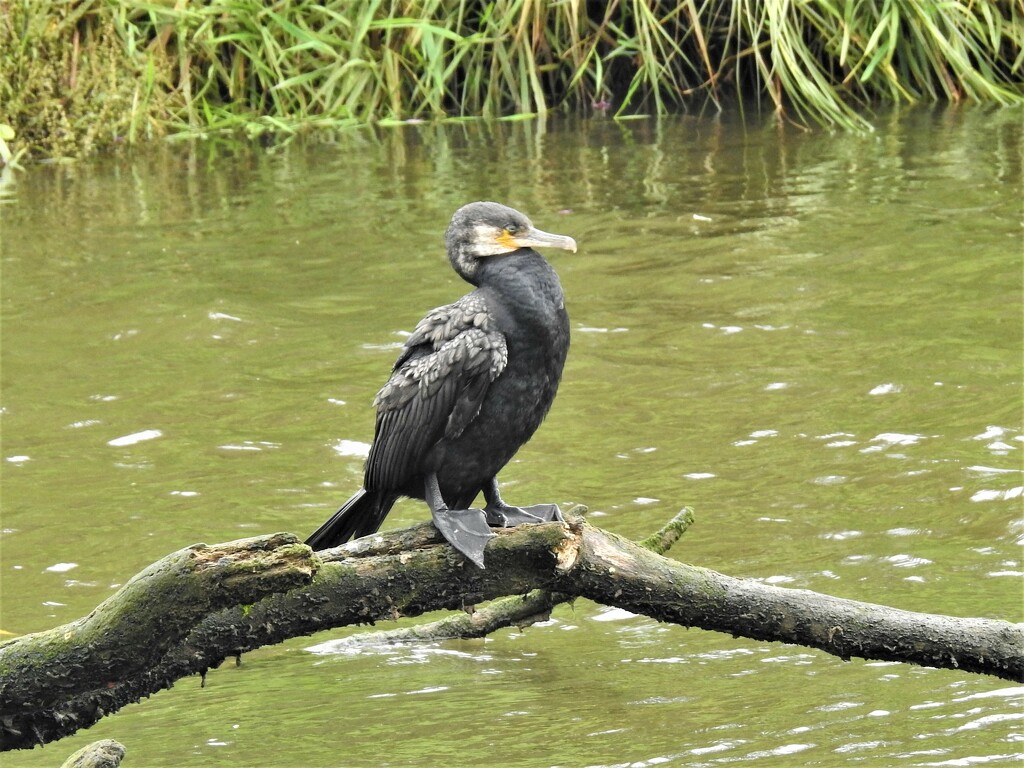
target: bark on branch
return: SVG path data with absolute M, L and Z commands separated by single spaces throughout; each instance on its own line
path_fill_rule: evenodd
M 139 573 L 84 618 L 60 627 L 10 640 L 0 645 L 0 750 L 28 747 L 60 738 L 89 725 L 125 704 L 173 684 L 174 679 L 161 679 L 154 672 L 170 649 L 179 650 L 188 633 L 212 613 L 231 606 L 254 603 L 271 594 L 310 583 L 319 560 L 292 534 L 276 534 L 217 545 L 196 545 L 167 556 Z
M 287 533 L 210 547 L 199 546 L 171 555 L 142 572 L 91 614 L 77 623 L 0 644 L 0 749 L 27 748 L 71 733 L 132 701 L 172 685 L 175 680 L 216 667 L 224 659 L 258 647 L 329 628 L 416 615 L 441 609 L 463 609 L 480 602 L 512 595 L 521 612 L 456 620 L 459 634 L 485 633 L 508 624 L 508 615 L 523 621 L 546 612 L 555 601 L 580 596 L 660 620 L 760 640 L 780 641 L 814 647 L 846 659 L 854 656 L 950 668 L 1019 680 L 1024 676 L 1024 624 L 915 613 L 737 578 L 673 560 L 576 518 L 568 525 L 547 524 L 500 531 L 487 547 L 487 571 L 478 570 L 442 541 L 430 523 L 365 539 L 314 555 Z M 670 546 L 671 536 L 650 539 Z

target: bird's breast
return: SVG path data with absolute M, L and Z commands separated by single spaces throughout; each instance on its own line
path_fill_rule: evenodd
M 507 363 L 491 384 L 476 417 L 457 438 L 439 443 L 438 477 L 443 494 L 451 503 L 468 503 L 488 479 L 494 476 L 534 434 L 550 408 L 559 384 L 569 345 L 569 323 L 561 287 L 553 269 L 536 253 L 529 252 L 518 256 L 485 261 L 490 267 L 482 272 L 484 279 L 475 293 L 486 301 L 489 330 L 503 334 L 507 351 Z

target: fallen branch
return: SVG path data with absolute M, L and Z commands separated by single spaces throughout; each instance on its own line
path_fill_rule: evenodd
M 274 541 L 303 574 L 282 590 L 267 584 L 238 598 L 209 600 L 191 584 L 197 569 L 151 566 L 85 619 L 67 626 L 0 645 L 0 724 L 3 750 L 26 747 L 63 736 L 136 699 L 167 687 L 180 677 L 203 672 L 244 651 L 325 629 L 455 609 L 510 595 L 527 595 L 525 612 L 543 612 L 553 596 L 532 596 L 533 590 L 544 590 L 565 599 L 581 596 L 660 620 L 751 638 L 801 644 L 846 658 L 854 656 L 952 668 L 1017 680 L 1024 676 L 1024 627 L 1009 622 L 922 614 L 730 577 L 711 570 L 676 562 L 576 518 L 567 525 L 547 524 L 503 530 L 487 545 L 487 571 L 475 568 L 441 540 L 430 523 L 367 538 L 320 554 L 316 575 L 308 550 L 286 534 L 202 549 L 201 561 L 210 569 L 238 549 Z M 213 590 L 220 593 L 226 582 L 242 583 L 240 568 L 230 563 Z M 161 649 L 149 649 L 155 637 L 165 640 Z M 43 675 L 39 654 L 48 653 Z M 117 662 L 118 674 L 110 672 L 111 659 Z M 107 696 L 109 680 L 118 695 Z M 194 547 L 165 560 L 196 552 Z
M 494 600 L 481 609 L 453 615 L 430 623 L 350 636 L 343 641 L 345 645 L 371 646 L 409 642 L 436 642 L 458 638 L 465 639 L 482 637 L 504 628 L 515 626 L 522 628 L 549 618 L 551 610 L 559 604 L 572 601 L 575 596 L 538 589 L 521 596 L 510 596 Z M 694 522 L 693 510 L 684 508 L 659 530 L 638 544 L 658 554 L 665 554 Z M 587 507 L 577 506 L 567 514 L 584 515 Z
M 170 686 L 174 679 L 161 679 L 152 672 L 171 648 L 179 647 L 188 633 L 211 614 L 228 606 L 256 603 L 272 593 L 286 591 L 309 582 L 318 565 L 308 548 L 290 534 L 278 534 L 211 546 L 199 544 L 169 555 L 139 573 L 84 618 L 50 630 L 13 639 L 0 645 L 0 750 L 33 746 L 67 736 L 142 696 Z
M 1020 681 L 1024 678 L 1024 625 L 997 620 L 956 617 L 905 611 L 880 605 L 833 597 L 808 590 L 783 588 L 729 576 L 707 569 L 668 560 L 613 534 L 588 526 L 582 532 L 578 563 L 571 568 L 575 593 L 605 603 L 610 593 L 613 605 L 663 621 L 727 633 L 756 640 L 785 642 L 816 648 L 847 660 L 853 657 L 893 661 L 985 674 Z
M 125 754 L 125 747 L 117 741 L 107 739 L 92 743 L 72 754 L 63 764 L 60 768 L 118 768 L 121 764 Z

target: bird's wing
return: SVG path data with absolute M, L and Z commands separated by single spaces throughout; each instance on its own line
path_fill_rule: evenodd
M 375 438 L 366 465 L 365 485 L 367 489 L 398 489 L 413 476 L 422 472 L 422 462 L 430 448 L 443 437 L 456 438 L 477 415 L 490 384 L 505 369 L 507 351 L 504 335 L 490 328 L 483 300 L 472 296 L 432 311 L 417 327 L 407 342 L 390 378 L 374 400 L 378 410 Z
M 446 343 L 454 339 L 460 334 L 475 328 L 488 332 L 492 330 L 492 323 L 485 299 L 476 293 L 471 293 L 450 304 L 438 307 L 430 311 L 418 324 L 406 342 L 402 353 L 394 365 L 395 372 L 410 358 L 426 349 L 437 351 Z

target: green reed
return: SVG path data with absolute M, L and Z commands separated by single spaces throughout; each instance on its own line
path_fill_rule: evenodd
M 722 105 L 732 100 L 768 105 L 786 120 L 865 130 L 867 110 L 876 104 L 967 100 L 1019 105 L 1024 99 L 1024 4 L 1019 0 L 681 0 L 615 0 L 604 4 L 577 0 L 205 0 L 0 0 L 0 127 L 14 128 L 17 141 L 41 154 L 75 155 L 118 142 L 130 143 L 158 135 L 192 136 L 230 128 L 259 133 L 474 116 L 522 116 L 560 109 L 584 112 L 602 108 L 619 117 Z

